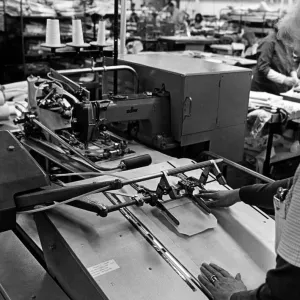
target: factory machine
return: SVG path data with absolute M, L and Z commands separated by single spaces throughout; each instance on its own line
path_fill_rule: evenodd
M 210 210 L 200 194 L 205 189 L 230 189 L 218 165 L 229 160 L 221 158 L 197 162 L 187 159 L 176 159 L 153 150 L 147 150 L 159 157 L 160 163 L 152 164 L 149 154 L 138 157 L 128 140 L 133 139 L 161 151 L 193 144 L 205 143 L 207 150 L 219 150 L 238 160 L 240 143 L 233 152 L 231 143 L 242 140 L 246 110 L 246 98 L 249 91 L 250 71 L 200 62 L 195 68 L 195 60 L 180 60 L 191 75 L 184 74 L 182 65 L 162 67 L 163 61 L 157 60 L 152 72 L 146 63 L 137 62 L 140 58 L 132 55 L 132 62 L 125 56 L 126 65 L 77 70 L 51 71 L 47 79 L 29 77 L 29 109 L 23 111 L 15 123 L 24 126 L 20 133 L 0 132 L 2 172 L 0 172 L 0 256 L 0 299 L 19 299 L 18 282 L 24 298 L 39 299 L 106 299 L 143 300 L 212 299 L 211 293 L 198 281 L 199 267 L 204 262 L 215 262 L 232 273 L 241 272 L 247 288 L 255 288 L 264 280 L 266 271 L 273 266 L 275 258 L 273 249 L 274 221 L 258 209 L 241 203 L 230 209 Z M 66 77 L 77 72 L 104 72 L 108 90 L 110 82 L 108 70 L 118 72 L 119 94 L 103 93 L 100 100 L 90 99 L 90 92 Z M 62 168 L 56 172 L 39 163 L 37 153 Z M 139 89 L 136 81 L 121 72 L 126 69 L 139 78 Z M 106 168 L 108 160 L 116 159 L 120 163 L 112 168 Z M 59 178 L 70 178 L 73 174 L 82 178 L 63 182 Z M 230 106 L 235 105 L 234 111 L 226 107 Z M 62 175 L 63 169 L 71 172 Z
M 193 148 L 212 151 L 237 162 L 242 160 L 244 145 L 244 134 L 247 115 L 252 72 L 248 69 L 205 61 L 189 57 L 167 55 L 163 53 L 154 52 L 145 54 L 131 55 L 124 55 L 119 58 L 119 63 L 127 65 L 135 69 L 139 77 L 140 89 L 145 90 L 150 90 L 163 84 L 170 95 L 170 106 L 171 132 L 174 139 L 181 147 L 189 147 L 189 152 L 193 153 Z M 121 70 L 118 74 L 118 83 L 119 93 L 129 93 L 134 89 L 130 84 L 128 73 Z M 112 78 L 107 75 L 108 89 L 111 89 Z
M 234 274 L 240 271 L 248 288 L 254 288 L 264 280 L 265 272 L 273 266 L 275 258 L 273 249 L 274 221 L 257 209 L 241 203 L 230 209 L 210 210 L 201 196 L 201 189 L 230 189 L 218 166 L 222 159 L 210 160 L 196 163 L 188 159 L 170 159 L 161 163 L 140 168 L 74 182 L 63 187 L 49 186 L 54 177 L 47 175 L 12 133 L 1 131 L 0 136 L 2 143 L 0 154 L 3 170 L 0 174 L 0 238 L 1 242 L 0 295 L 3 299 L 19 299 L 19 295 L 26 299 L 97 299 L 153 300 L 196 299 L 213 299 L 210 293 L 198 282 L 199 266 L 204 262 L 215 262 Z
M 134 150 L 128 145 L 128 141 L 134 139 L 153 148 L 163 151 L 188 148 L 190 153 L 199 153 L 203 150 L 210 150 L 235 161 L 242 160 L 244 140 L 244 132 L 250 86 L 251 70 L 202 61 L 180 56 L 174 61 L 173 57 L 155 54 L 125 56 L 119 61 L 125 65 L 58 71 L 52 70 L 45 81 L 34 77 L 28 77 L 30 111 L 25 113 L 16 123 L 24 123 L 25 138 L 21 136 L 23 144 L 65 168 L 82 171 L 94 171 L 100 168 L 101 162 L 135 154 Z M 71 75 L 99 71 L 103 73 L 103 91 L 99 100 L 90 98 L 90 92 L 67 77 Z M 112 78 L 109 71 L 118 72 L 118 94 L 112 94 Z M 76 161 L 69 162 L 70 152 L 74 154 L 71 158 Z

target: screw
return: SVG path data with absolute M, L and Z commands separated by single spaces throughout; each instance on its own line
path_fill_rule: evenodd
M 11 145 L 10 146 L 9 145 L 7 149 L 8 151 L 12 151 L 16 148 L 15 147 Z
M 49 249 L 52 251 L 56 249 L 56 245 L 54 244 L 53 244 L 49 246 Z

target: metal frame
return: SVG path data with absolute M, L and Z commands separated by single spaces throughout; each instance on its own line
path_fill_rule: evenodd
M 256 178 L 262 181 L 268 183 L 272 183 L 276 181 L 272 179 L 261 174 L 243 166 L 239 165 L 239 164 L 234 162 L 219 155 L 209 151 L 204 151 L 203 154 L 213 158 L 216 159 L 223 159 L 223 163 L 225 163 L 225 164 L 233 167 L 239 170 Z

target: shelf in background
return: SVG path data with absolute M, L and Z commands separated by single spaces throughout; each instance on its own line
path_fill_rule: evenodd
M 73 17 L 80 18 L 78 17 L 83 18 L 83 16 L 25 16 L 23 15 L 23 20 L 24 19 L 36 20 L 51 19 L 68 20 L 72 19 Z M 21 18 L 22 16 L 18 15 L 19 16 L 13 16 L 8 14 L 4 14 L 8 17 L 13 18 Z

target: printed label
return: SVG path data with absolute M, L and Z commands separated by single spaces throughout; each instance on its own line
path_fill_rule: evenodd
M 110 260 L 88 268 L 88 270 L 92 277 L 95 278 L 102 275 L 120 268 L 114 260 L 112 260 L 114 259 Z

